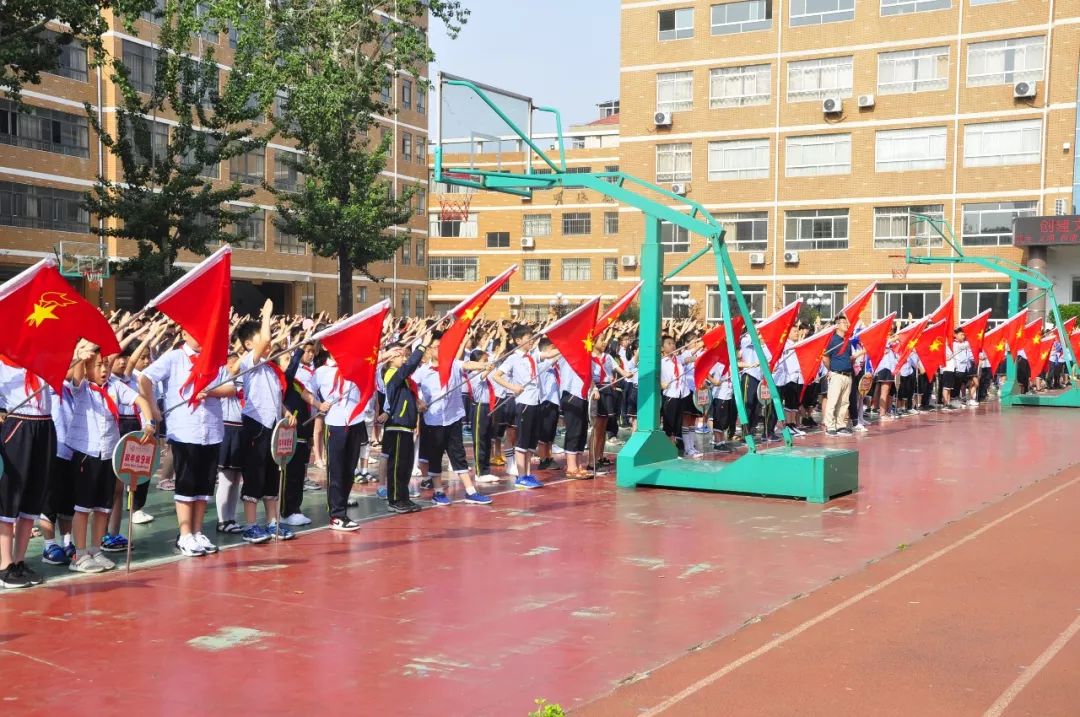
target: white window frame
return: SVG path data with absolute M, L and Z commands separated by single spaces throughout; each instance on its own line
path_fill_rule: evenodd
M 878 320 L 896 311 L 895 321 L 903 325 L 916 321 L 929 315 L 940 306 L 942 299 L 942 283 L 881 283 L 875 291 L 873 303 L 873 319 Z M 912 310 L 911 299 L 919 299 L 922 303 L 921 311 Z
M 851 160 L 852 142 L 850 133 L 840 134 L 792 136 L 786 137 L 785 166 L 786 177 L 792 177 L 843 175 L 851 173 Z
M 681 299 L 681 295 L 690 293 L 690 285 L 676 285 L 666 284 L 662 286 L 661 306 L 662 318 L 667 319 L 681 319 L 690 318 L 692 312 L 690 304 L 681 302 L 677 303 L 674 301 L 677 297 Z
M 523 236 L 534 237 L 549 236 L 552 234 L 551 213 L 544 214 L 524 214 L 522 221 L 522 232 Z
M 694 8 L 677 8 L 661 10 L 657 13 L 658 40 L 662 42 L 678 40 L 689 39 L 694 36 Z M 672 30 L 664 30 L 660 29 L 660 17 L 666 13 L 672 13 L 674 24 Z M 683 24 L 679 25 L 682 18 Z M 664 33 L 668 33 L 667 37 Z
M 560 275 L 562 281 L 591 281 L 591 260 L 587 258 L 563 258 L 560 263 Z
M 443 235 L 442 230 L 443 223 L 439 213 L 431 213 L 429 216 L 429 236 L 435 237 L 464 238 L 477 238 L 478 234 L 477 227 L 477 213 L 470 213 L 465 221 L 457 223 L 460 225 L 459 233 L 456 237 L 452 234 Z
M 772 23 L 773 0 L 738 0 L 734 2 L 721 3 L 712 5 L 710 9 L 710 18 L 711 34 L 715 36 L 719 35 L 738 34 L 771 29 Z M 746 16 L 736 20 L 721 17 L 721 22 L 717 21 L 718 14 L 731 14 Z
M 895 172 L 933 170 L 944 169 L 946 165 L 947 126 L 930 126 L 924 127 L 877 131 L 875 141 L 875 168 L 877 172 Z
M 790 26 L 794 27 L 823 24 L 853 20 L 855 13 L 855 0 L 833 0 L 834 8 L 811 12 L 807 11 L 807 4 L 812 0 L 793 0 L 789 5 Z
M 692 176 L 692 143 L 668 143 L 656 145 L 656 180 L 658 184 L 690 181 Z
M 1008 308 L 1009 282 L 969 282 L 960 284 L 959 291 L 959 297 L 960 321 L 966 321 L 976 316 L 987 308 L 992 309 L 989 325 L 994 328 L 1008 319 Z M 991 302 L 983 300 L 986 295 L 997 295 L 997 301 Z M 971 297 L 974 296 L 973 303 Z
M 830 97 L 851 98 L 853 90 L 853 71 L 854 59 L 852 55 L 839 57 L 821 58 L 803 61 L 789 62 L 787 68 L 787 102 L 799 102 L 820 100 Z M 812 80 L 816 86 L 805 87 Z
M 771 97 L 771 65 L 767 64 L 715 68 L 710 71 L 709 92 L 709 105 L 711 109 L 751 106 L 768 104 Z M 728 90 L 736 90 L 730 94 Z
M 758 139 L 735 140 L 712 142 L 708 143 L 708 181 L 726 181 L 768 178 L 770 163 L 770 142 L 768 138 L 756 138 Z
M 551 259 L 543 258 L 545 259 L 525 259 L 523 263 L 523 281 L 550 281 L 551 273 Z
M 766 299 L 767 293 L 764 285 L 744 284 L 740 286 L 745 300 L 752 316 L 760 318 L 766 317 Z M 720 303 L 721 297 L 730 295 L 730 285 L 728 291 L 722 294 L 718 285 L 706 285 L 706 322 L 710 324 L 716 324 L 722 321 L 722 309 Z
M 690 249 L 690 235 L 688 230 L 666 221 L 661 221 L 659 241 L 662 253 L 689 253 Z
M 788 211 L 785 216 L 784 251 L 845 250 L 849 248 L 850 236 L 850 218 L 848 209 L 819 209 L 817 210 L 800 210 Z M 817 228 L 830 226 L 829 236 L 814 237 Z M 790 235 L 790 223 L 793 219 L 795 223 L 794 239 Z M 843 235 L 838 234 L 838 226 L 843 226 Z M 802 236 L 803 232 L 808 230 L 809 236 Z
M 1042 118 L 1025 120 L 966 124 L 964 128 L 964 167 L 983 167 L 1040 164 L 1042 149 Z
M 880 0 L 880 16 L 894 16 L 914 13 L 951 9 L 951 0 Z
M 428 258 L 428 277 L 430 281 L 466 281 L 477 282 L 479 276 L 478 261 L 477 257 L 448 256 L 450 257 L 434 256 Z M 449 275 L 457 272 L 459 268 L 462 276 L 459 278 Z M 447 276 L 432 276 L 437 273 L 445 273 Z
M 657 73 L 656 78 L 656 111 L 671 112 L 688 111 L 693 109 L 693 71 L 680 71 L 676 72 Z
M 1003 85 L 1010 85 L 1020 81 L 1034 82 L 1043 80 L 1046 45 L 1046 38 L 1042 35 L 974 43 L 968 44 L 966 69 L 967 75 L 966 79 L 968 87 Z
M 715 220 L 725 227 L 725 244 L 732 251 L 740 252 L 759 251 L 766 251 L 768 244 L 768 226 L 769 216 L 767 211 L 756 211 L 714 215 Z M 740 225 L 748 225 L 751 236 L 758 234 L 760 225 L 761 239 L 740 239 Z
M 912 223 L 911 214 L 924 214 L 940 220 L 944 218 L 944 205 L 928 205 L 926 206 L 896 206 L 874 207 L 873 249 L 903 249 L 909 246 L 913 248 L 939 248 L 943 246 L 943 241 L 940 235 L 933 231 L 928 223 L 924 221 Z
M 948 46 L 933 47 L 878 53 L 877 93 L 884 95 L 914 93 L 947 90 L 949 81 L 948 77 L 950 50 Z M 905 75 L 905 79 L 896 79 L 900 74 Z
M 982 231 L 982 216 L 986 214 L 1012 214 L 1014 220 L 1020 217 L 1035 216 L 1038 210 L 1038 202 L 1031 200 L 1016 200 L 997 202 L 978 202 L 962 205 L 961 242 L 963 246 L 1010 246 L 1013 241 L 1013 235 L 1011 227 L 1006 231 L 1002 232 L 986 233 Z M 969 214 L 977 216 L 978 226 L 974 228 L 980 231 L 968 233 Z M 992 238 L 990 242 L 978 237 Z M 1004 206 L 1020 204 L 1025 206 Z
M 825 318 L 832 318 L 846 303 L 847 286 L 843 284 L 794 284 L 783 286 L 783 305 L 788 305 L 798 299 L 803 299 L 803 311 L 814 312 Z

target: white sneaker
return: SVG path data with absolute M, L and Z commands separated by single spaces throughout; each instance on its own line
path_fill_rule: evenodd
M 424 475 L 423 474 L 419 468 L 420 467 L 414 467 L 412 474 L 413 477 L 421 477 Z
M 502 478 L 499 477 L 492 474 L 485 474 L 476 478 L 476 482 L 485 484 L 490 483 L 498 483 L 502 481 Z
M 95 560 L 94 556 L 84 553 L 76 560 L 69 563 L 69 570 L 73 572 L 89 573 L 100 573 L 105 571 L 105 568 Z
M 155 517 L 140 509 L 136 511 L 132 514 L 132 522 L 137 525 L 147 524 L 154 521 Z
M 203 550 L 204 554 L 212 554 L 218 552 L 218 547 L 209 540 L 209 538 L 200 532 L 193 535 L 196 545 Z
M 976 400 L 968 400 L 966 404 L 966 405 L 974 407 L 979 405 L 979 402 Z
M 196 557 L 205 555 L 206 551 L 200 546 L 194 535 L 190 534 L 186 534 L 179 537 L 175 544 L 180 553 L 187 557 Z
M 311 519 L 301 513 L 294 513 L 284 518 L 283 521 L 286 524 L 294 527 L 307 525 L 312 523 Z
M 565 453 L 564 448 L 554 443 L 551 448 L 552 454 L 561 454 Z
M 116 568 L 116 563 L 107 557 L 101 552 L 97 552 L 92 555 L 93 560 L 105 570 L 111 570 Z
M 865 425 L 861 424 L 856 424 L 853 428 L 854 431 L 859 432 L 866 432 L 869 430 L 868 429 Z

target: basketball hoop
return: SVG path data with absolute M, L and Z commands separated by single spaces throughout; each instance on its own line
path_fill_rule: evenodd
M 468 220 L 471 203 L 472 195 L 462 195 L 462 199 L 452 196 L 447 196 L 439 197 L 440 213 L 440 221 L 461 221 L 463 222 Z
M 891 274 L 893 279 L 906 279 L 911 265 L 907 263 L 905 255 L 891 255 L 893 262 L 890 268 Z
M 100 268 L 94 267 L 84 268 L 81 272 L 83 278 L 87 283 L 90 288 L 96 289 L 100 288 L 103 280 L 103 272 Z

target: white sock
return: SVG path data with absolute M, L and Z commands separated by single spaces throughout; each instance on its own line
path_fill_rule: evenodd
M 46 549 L 54 545 L 57 545 L 55 539 L 44 539 L 44 546 Z
M 72 545 L 72 534 L 68 533 L 62 536 L 63 545 L 65 548 Z
M 240 484 L 238 472 L 230 469 L 221 469 L 218 474 L 218 481 L 215 491 L 215 501 L 217 509 L 219 522 L 235 521 L 236 511 L 239 496 Z

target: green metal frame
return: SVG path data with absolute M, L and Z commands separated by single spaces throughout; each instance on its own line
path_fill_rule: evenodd
M 641 276 L 644 281 L 640 296 L 639 377 L 637 429 L 617 457 L 617 485 L 624 487 L 647 485 L 799 497 L 818 502 L 858 489 L 858 459 L 855 451 L 819 448 L 794 448 L 791 430 L 783 428 L 784 447 L 761 453 L 748 429 L 746 401 L 740 389 L 733 392 L 748 453 L 730 462 L 679 460 L 675 448 L 660 427 L 661 298 L 662 285 L 711 249 L 714 256 L 720 286 L 728 286 L 748 332 L 777 416 L 783 416 L 782 403 L 754 322 L 724 242 L 724 228 L 700 203 L 624 172 L 567 174 L 560 115 L 553 108 L 536 108 L 556 115 L 560 163 L 553 162 L 477 85 L 455 77 L 445 84 L 471 88 L 551 170 L 554 174 L 515 174 L 457 167 L 444 170 L 442 146 L 434 148 L 434 182 L 531 197 L 532 191 L 563 188 L 592 190 L 642 211 L 646 217 L 645 239 L 641 253 Z M 706 245 L 665 276 L 659 228 L 665 221 L 705 238 Z M 738 366 L 738 351 L 729 301 L 720 301 L 729 366 Z M 640 194 L 641 189 L 659 196 L 660 202 Z M 682 211 L 662 202 L 681 205 Z
M 1008 315 L 1012 316 L 1043 296 L 1048 299 L 1058 339 L 1061 343 L 1070 375 L 1077 379 L 1077 358 L 1073 354 L 1070 342 L 1064 331 L 1064 326 L 1053 289 L 1053 282 L 1045 275 L 1031 268 L 1001 257 L 991 256 L 972 256 L 965 254 L 949 223 L 943 219 L 913 212 L 910 216 L 916 223 L 924 223 L 930 226 L 952 250 L 952 256 L 920 256 L 913 254 L 910 242 L 905 249 L 904 257 L 907 264 L 973 264 L 1008 276 L 1010 286 L 1008 304 Z M 1070 388 L 1057 395 L 1031 395 L 1014 393 L 1016 382 L 1016 366 L 1010 352 L 1006 359 L 1006 381 L 1002 388 L 1001 405 L 1065 406 L 1080 407 L 1080 381 L 1074 380 Z M 1020 283 L 1039 290 L 1039 294 L 1020 305 Z

